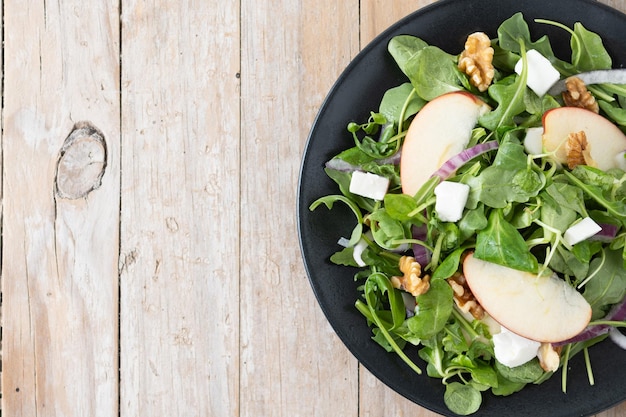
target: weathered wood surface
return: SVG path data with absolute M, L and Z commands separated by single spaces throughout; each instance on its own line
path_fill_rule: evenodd
M 296 240 L 295 193 L 300 158 L 308 131 L 327 90 L 360 48 L 396 20 L 433 1 L 329 0 L 236 1 L 176 0 L 63 1 L 59 2 L 6 0 L 3 5 L 2 162 L 2 410 L 6 416 L 330 416 L 436 416 L 385 388 L 348 353 L 323 317 L 306 280 Z M 626 414 L 624 405 L 597 415 L 611 417 Z M 623 11 L 626 1 L 604 1 Z

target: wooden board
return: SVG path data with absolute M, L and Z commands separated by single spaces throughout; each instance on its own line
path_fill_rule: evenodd
M 2 207 L 2 343 L 1 412 L 8 416 L 121 417 L 150 416 L 401 416 L 432 417 L 437 416 L 391 391 L 359 365 L 335 335 L 318 306 L 305 275 L 296 238 L 296 188 L 301 155 L 312 122 L 330 87 L 357 52 L 389 25 L 433 0 L 293 1 L 120 0 L 87 3 L 74 0 L 59 2 L 6 0 L 3 4 L 2 106 Z M 625 403 L 595 417 L 616 417 L 626 414 Z M 601 1 L 626 12 L 626 1 Z
M 237 416 L 239 404 L 239 329 L 240 247 L 239 196 L 240 190 L 239 7 L 237 2 L 177 1 L 153 1 L 124 2 L 122 17 L 122 200 L 120 282 L 121 416 Z
M 118 7 L 110 2 L 87 8 L 79 1 L 65 1 L 60 3 L 4 1 L 4 104 L 2 116 L 3 130 L 3 239 L 2 243 L 3 343 L 3 412 L 8 416 L 118 416 L 118 284 L 120 139 Z M 90 133 L 65 141 L 79 122 L 87 122 L 100 131 L 100 139 Z M 80 184 L 80 179 L 90 181 L 91 185 Z

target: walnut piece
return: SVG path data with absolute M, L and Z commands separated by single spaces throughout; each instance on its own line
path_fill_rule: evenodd
M 430 277 L 427 275 L 423 277 L 420 277 L 421 273 L 421 265 L 416 261 L 414 257 L 406 256 L 401 256 L 399 263 L 399 269 L 404 274 L 403 277 L 392 277 L 391 280 L 393 286 L 408 292 L 417 297 L 418 296 L 427 292 L 430 287 Z
M 553 372 L 557 370 L 560 364 L 560 354 L 561 348 L 557 348 L 553 347 L 551 343 L 547 343 L 543 342 L 537 352 L 537 356 L 539 360 L 541 366 L 544 371 L 549 372 Z
M 470 313 L 474 318 L 479 320 L 484 317 L 485 311 L 475 298 L 468 285 L 464 276 L 460 273 L 456 273 L 451 277 L 446 280 L 452 288 L 454 295 L 453 295 L 456 306 L 465 313 Z
M 590 149 L 584 130 L 579 132 L 573 132 L 569 134 L 565 146 L 567 157 L 567 164 L 569 169 L 574 169 L 576 166 L 581 165 L 596 166 L 595 162 L 591 156 Z
M 567 90 L 561 94 L 567 107 L 577 107 L 586 109 L 594 112 L 595 113 L 599 113 L 599 106 L 594 97 L 588 90 L 584 82 L 578 77 L 573 76 L 566 79 L 565 85 Z
M 493 60 L 494 50 L 491 46 L 491 40 L 484 32 L 476 32 L 469 35 L 466 41 L 464 49 L 459 58 L 458 68 L 469 76 L 471 84 L 482 92 L 486 91 L 489 86 L 492 82 L 494 77 L 494 68 L 492 62 Z

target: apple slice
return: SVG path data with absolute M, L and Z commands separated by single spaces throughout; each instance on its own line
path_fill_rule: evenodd
M 580 333 L 589 323 L 592 311 L 590 305 L 581 294 L 556 275 L 541 277 L 531 273 L 521 271 L 478 259 L 471 254 L 464 259 L 463 270 L 467 283 L 473 294 L 485 311 L 503 326 L 516 334 L 535 341 L 554 343 L 568 339 Z
M 465 149 L 471 137 L 472 130 L 475 126 L 479 117 L 490 109 L 488 105 L 477 97 L 467 92 L 451 92 L 438 97 L 426 104 L 414 118 L 409 127 L 404 141 L 400 165 L 400 170 L 402 189 L 405 194 L 414 195 L 425 182 L 450 158 Z
M 543 116 L 543 123 L 544 131 L 542 139 L 544 151 L 549 152 L 554 152 L 555 159 L 562 164 L 567 164 L 567 142 L 569 134 L 584 131 L 588 144 L 587 149 L 592 160 L 587 163 L 603 170 L 620 167 L 617 156 L 626 150 L 626 135 L 614 124 L 604 117 L 586 109 L 571 107 L 562 107 L 549 110 Z

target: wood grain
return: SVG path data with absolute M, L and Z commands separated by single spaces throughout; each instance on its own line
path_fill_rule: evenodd
M 315 299 L 305 275 L 296 237 L 296 189 L 300 160 L 311 124 L 329 89 L 357 52 L 395 21 L 435 1 L 369 0 L 241 0 L 237 1 L 177 0 L 23 1 L 5 0 L 0 11 L 3 18 L 2 93 L 1 168 L 2 263 L 1 290 L 2 345 L 1 412 L 11 417 L 255 416 L 399 416 L 432 417 L 437 416 L 388 389 L 353 358 L 331 329 Z M 625 416 L 625 403 L 595 417 Z M 626 12 L 626 0 L 600 1 Z M 71 132 L 87 127 L 86 133 L 78 138 Z
M 86 9 L 79 0 L 59 3 L 6 1 L 4 5 L 5 43 L 3 130 L 3 239 L 2 274 L 3 312 L 3 412 L 9 416 L 116 416 L 118 383 L 118 287 L 117 256 L 119 244 L 119 43 L 118 30 L 119 12 L 116 5 L 103 3 Z M 64 171 L 57 177 L 57 164 L 65 140 L 78 121 L 87 121 L 101 129 L 108 151 L 107 167 L 101 182 L 82 198 L 58 195 L 55 180 L 65 178 Z M 78 174 L 90 164 L 89 154 L 75 153 L 73 175 Z
M 122 174 L 121 261 L 120 265 L 121 295 L 120 343 L 121 347 L 121 416 L 239 416 L 239 276 L 240 252 L 239 195 L 240 191 L 239 7 L 237 2 L 175 1 L 139 1 L 124 3 L 122 19 L 122 99 L 123 167 Z
M 319 105 L 339 74 L 358 50 L 358 1 L 285 1 L 242 1 L 242 161 L 241 220 L 242 226 L 241 303 L 241 416 L 354 416 L 357 412 L 358 377 L 356 362 L 341 344 L 320 312 L 302 267 L 296 236 L 295 202 L 298 172 L 303 145 Z

